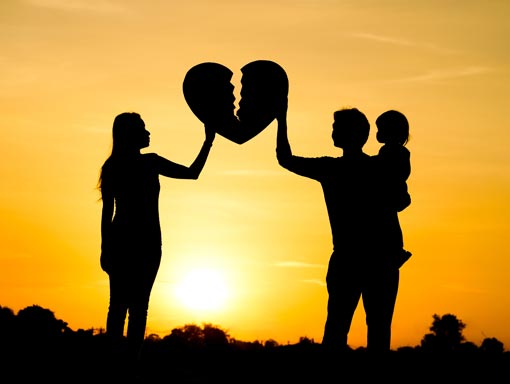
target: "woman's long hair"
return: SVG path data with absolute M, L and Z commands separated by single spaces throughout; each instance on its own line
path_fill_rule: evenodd
M 132 153 L 133 153 L 133 149 L 135 134 L 135 128 L 138 128 L 140 124 L 143 124 L 140 114 L 133 112 L 125 112 L 116 116 L 113 123 L 112 132 L 112 149 L 111 153 L 101 168 L 98 183 L 98 189 L 101 191 L 104 179 L 106 167 L 109 167 L 109 173 L 113 172 L 112 171 L 111 167 L 116 168 L 120 163 L 124 159 Z

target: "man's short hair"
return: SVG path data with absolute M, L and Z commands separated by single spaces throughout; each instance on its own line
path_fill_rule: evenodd
M 370 130 L 370 124 L 365 114 L 356 108 L 344 108 L 334 112 L 334 122 L 343 128 L 347 128 L 352 136 L 351 137 L 352 141 L 362 146 L 367 142 L 369 136 Z

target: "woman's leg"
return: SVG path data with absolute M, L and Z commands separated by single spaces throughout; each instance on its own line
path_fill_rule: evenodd
M 129 286 L 124 275 L 119 272 L 114 273 L 110 273 L 109 278 L 110 294 L 109 301 L 109 305 L 106 324 L 106 333 L 111 341 L 118 341 L 122 339 L 124 331 L 125 321 L 128 309 L 128 293 L 127 291 Z
M 131 355 L 135 359 L 139 359 L 145 336 L 146 327 L 150 297 L 152 289 L 160 264 L 161 250 L 155 257 L 153 255 L 151 262 L 134 272 L 132 284 L 132 293 L 129 305 L 129 314 L 127 334 L 128 347 Z

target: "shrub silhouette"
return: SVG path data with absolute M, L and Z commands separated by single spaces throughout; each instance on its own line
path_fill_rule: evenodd
M 24 338 L 36 341 L 46 341 L 55 340 L 63 335 L 65 331 L 69 329 L 66 322 L 57 319 L 52 311 L 41 307 L 37 305 L 32 305 L 19 311 L 16 317 L 17 319 L 17 327 L 19 334 Z
M 13 311 L 13 310 L 7 307 L 0 306 L 0 345 L 10 344 L 14 340 L 16 332 L 16 316 Z
M 177 349 L 193 351 L 204 350 L 224 350 L 228 347 L 230 338 L 227 332 L 218 327 L 211 324 L 204 324 L 202 328 L 195 324 L 187 324 L 182 327 L 173 329 L 170 334 L 162 338 L 162 343 L 171 349 Z
M 500 354 L 504 352 L 504 345 L 502 342 L 495 338 L 485 338 L 482 343 L 480 348 L 483 352 L 493 354 Z
M 446 314 L 442 316 L 435 314 L 433 316 L 433 322 L 429 330 L 433 332 L 426 334 L 421 341 L 421 346 L 424 351 L 443 352 L 459 351 L 461 344 L 465 339 L 462 333 L 466 325 L 453 314 Z

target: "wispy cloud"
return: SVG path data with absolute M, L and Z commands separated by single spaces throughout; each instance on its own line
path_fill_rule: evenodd
M 305 269 L 323 269 L 327 267 L 322 264 L 309 263 L 298 261 L 282 261 L 280 262 L 276 262 L 274 265 L 279 268 Z M 299 281 L 303 282 L 301 283 L 316 285 L 323 287 L 326 286 L 326 282 L 322 279 L 304 279 Z
M 412 46 L 416 45 L 407 40 L 394 38 L 390 37 L 373 34 L 367 33 L 352 33 L 351 36 L 362 39 L 365 39 L 383 43 L 406 46 Z
M 445 80 L 479 75 L 487 73 L 492 71 L 492 69 L 487 67 L 473 66 L 468 67 L 447 69 L 434 70 L 420 75 L 404 78 L 399 79 L 391 81 L 392 83 L 397 82 L 425 82 Z
M 114 13 L 125 12 L 126 8 L 117 3 L 100 0 L 25 0 L 25 2 L 37 7 L 54 9 L 77 12 L 80 11 L 86 11 L 98 13 Z
M 327 286 L 326 285 L 326 282 L 324 280 L 314 279 L 307 279 L 302 281 L 307 284 L 317 285 L 323 287 Z
M 420 42 L 397 38 L 381 35 L 369 33 L 364 33 L 352 33 L 351 36 L 360 39 L 370 40 L 376 42 L 393 45 L 405 47 L 414 47 L 427 49 L 433 51 L 439 52 L 445 54 L 450 54 L 459 52 L 455 50 L 442 47 L 435 44 L 424 42 Z
M 220 172 L 221 174 L 231 176 L 259 176 L 257 177 L 266 176 L 281 176 L 281 173 L 277 171 L 260 169 L 259 170 L 253 169 L 241 169 L 237 170 L 227 170 Z
M 282 262 L 278 262 L 274 264 L 278 267 L 287 268 L 322 268 L 325 266 L 321 264 L 316 264 L 308 263 L 297 261 L 284 261 Z

